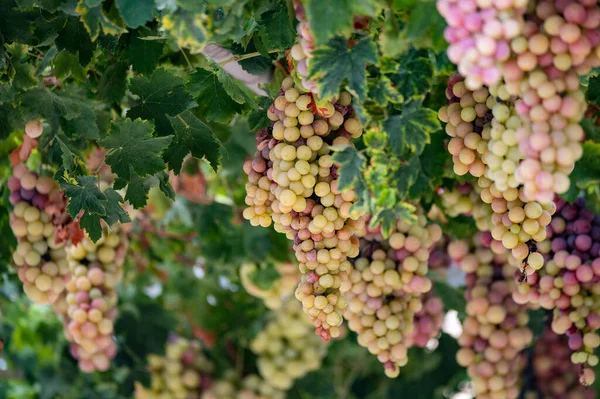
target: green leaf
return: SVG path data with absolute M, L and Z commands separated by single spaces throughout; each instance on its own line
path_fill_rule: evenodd
M 261 15 L 260 20 L 261 29 L 260 33 L 262 41 L 265 45 L 271 49 L 277 49 L 284 50 L 291 47 L 296 42 L 296 32 L 291 23 L 287 5 L 285 2 L 279 1 L 276 4 L 275 8 Z
M 390 79 L 384 75 L 374 80 L 374 84 L 369 90 L 368 97 L 382 107 L 386 107 L 389 102 L 396 104 L 402 102 L 404 98 L 400 94 L 396 88 L 394 88 Z
M 432 272 L 427 275 L 432 279 L 434 292 L 442 301 L 447 310 L 456 310 L 461 315 L 466 315 L 466 301 L 462 292 L 458 289 L 449 285 L 444 279 L 437 274 Z
M 426 144 L 430 142 L 430 134 L 440 129 L 441 126 L 436 112 L 430 109 L 419 107 L 412 107 L 410 108 L 405 108 L 400 115 L 395 115 L 390 117 L 384 122 L 383 127 L 387 134 L 392 151 L 398 156 L 402 155 L 407 151 L 415 152 L 417 155 L 422 152 Z
M 57 11 L 62 5 L 66 3 L 66 0 L 40 0 L 36 2 L 44 9 L 52 13 Z
M 85 230 L 90 238 L 93 242 L 97 242 L 102 236 L 102 226 L 101 224 L 102 216 L 98 214 L 85 212 L 81 217 L 79 221 L 81 228 Z
M 80 0 L 76 8 L 76 10 L 80 15 L 81 20 L 89 34 L 90 40 L 95 41 L 98 37 L 101 30 L 107 35 L 118 35 L 126 32 L 124 29 L 116 25 L 106 17 L 102 8 L 102 5 L 97 2 L 91 3 L 95 5 L 91 6 L 84 0 Z
M 394 216 L 394 211 L 390 209 L 385 209 L 379 211 L 372 216 L 370 220 L 370 227 L 374 228 L 381 225 L 381 232 L 384 237 L 389 237 L 392 231 L 396 224 L 396 220 Z
M 407 195 L 409 190 L 413 185 L 416 181 L 420 171 L 421 167 L 419 157 L 415 155 L 413 155 L 408 162 L 400 166 L 395 172 L 392 177 L 392 182 L 395 183 L 395 187 L 399 196 L 404 197 Z
M 163 137 L 152 137 L 153 128 L 152 123 L 138 119 L 134 121 L 128 119 L 124 119 L 112 123 L 109 136 L 100 141 L 100 145 L 110 151 L 106 157 L 106 162 L 118 176 L 128 181 L 132 180 L 131 170 L 136 174 L 142 177 L 147 175 L 156 173 L 165 169 L 165 164 L 161 156 L 163 150 L 167 148 L 172 138 L 171 136 Z
M 219 81 L 229 96 L 236 102 L 242 105 L 246 105 L 252 108 L 257 108 L 258 106 L 255 99 L 256 96 L 248 87 L 238 80 L 229 75 L 223 68 L 216 66 L 216 74 Z
M 17 43 L 14 43 L 6 45 L 6 51 L 11 55 L 8 60 L 9 70 L 9 75 L 12 79 L 12 83 L 15 88 L 19 90 L 25 90 L 34 86 L 37 85 L 38 82 L 34 75 L 34 70 L 32 65 L 27 61 L 27 46 Z
M 114 224 L 118 222 L 121 223 L 127 223 L 131 221 L 131 220 L 128 214 L 122 207 L 119 203 L 123 203 L 123 198 L 118 192 L 111 188 L 106 188 L 103 193 L 106 197 L 107 201 L 102 203 L 106 210 L 106 220 L 109 226 Z
M 352 187 L 353 182 L 361 177 L 361 172 L 366 160 L 363 154 L 359 153 L 354 146 L 344 146 L 341 148 L 332 148 L 336 151 L 333 155 L 333 161 L 341 166 L 338 171 L 339 176 L 338 185 L 339 189 L 343 191 Z
M 171 144 L 164 153 L 164 160 L 169 163 L 169 167 L 179 174 L 183 160 L 191 151 L 192 156 L 199 159 L 205 158 L 216 172 L 220 161 L 220 154 L 221 144 L 213 133 L 211 129 L 199 119 L 190 111 L 186 111 L 174 117 L 169 118 L 175 132 L 175 137 Z
M 36 76 L 38 76 L 42 74 L 50 63 L 54 58 L 58 52 L 56 46 L 52 46 L 51 48 L 47 50 L 45 55 L 35 72 Z M 0 64 L 0 68 L 1 70 L 1 66 Z
M 128 71 L 128 65 L 123 62 L 115 62 L 107 67 L 103 74 L 99 84 L 98 85 L 98 97 L 103 100 L 110 103 L 115 102 L 119 102 L 125 96 L 127 69 Z
M 241 112 L 245 107 L 233 100 L 227 92 L 214 71 L 199 68 L 191 75 L 188 87 L 191 93 L 197 101 L 199 113 L 202 117 L 209 121 L 225 123 L 229 122 L 234 115 Z
M 169 174 L 163 171 L 164 172 L 160 172 L 155 175 L 158 178 L 159 182 L 159 188 L 163 193 L 166 197 L 172 200 L 175 200 L 175 193 L 173 188 L 170 183 L 169 178 Z
M 595 120 L 591 118 L 584 118 L 580 123 L 585 133 L 586 140 L 590 140 L 597 143 L 600 142 L 600 126 L 595 125 Z
M 59 145 L 62 152 L 62 160 L 64 168 L 68 171 L 72 171 L 74 159 L 73 155 L 71 151 L 61 138 L 58 135 L 54 137 L 59 144 Z
M 56 40 L 57 49 L 61 50 L 65 49 L 74 54 L 78 54 L 80 63 L 83 66 L 87 65 L 90 61 L 93 55 L 94 45 L 86 31 L 85 27 L 78 17 L 72 17 L 68 18 L 62 29 L 59 30 Z
M 95 178 L 94 176 L 78 176 L 76 185 L 68 183 L 64 185 L 65 192 L 69 199 L 69 203 L 66 208 L 68 213 L 74 218 L 78 215 L 81 210 L 102 216 L 106 215 L 106 210 L 100 202 L 106 200 L 105 196 L 96 185 Z
M 433 74 L 433 68 L 427 54 L 423 54 L 413 49 L 407 54 L 400 58 L 400 66 L 398 72 L 391 78 L 398 91 L 403 97 L 405 101 L 422 98 L 431 90 L 431 82 Z
M 308 75 L 309 79 L 316 79 L 321 98 L 329 98 L 338 94 L 342 83 L 347 79 L 350 90 L 353 91 L 361 102 L 364 100 L 366 89 L 366 64 L 377 62 L 377 55 L 376 47 L 372 41 L 368 38 L 361 39 L 352 48 L 348 48 L 348 45 L 345 39 L 341 37 L 336 37 L 328 42 L 326 46 L 320 47 L 313 51 L 313 57 L 309 66 Z
M 124 22 L 131 28 L 136 28 L 143 25 L 147 22 L 153 19 L 154 4 L 154 0 L 116 0 L 116 5 Z
M 600 75 L 595 75 L 597 76 L 590 77 L 586 94 L 588 101 L 600 107 Z
M 127 192 L 124 200 L 129 202 L 135 209 L 140 209 L 145 207 L 147 203 L 148 195 L 149 191 L 152 186 L 152 182 L 146 178 L 146 179 L 141 177 L 136 173 L 132 169 L 130 175 L 130 181 L 127 187 Z
M 581 159 L 576 164 L 574 169 L 570 175 L 571 184 L 580 188 L 585 188 L 592 184 L 596 184 L 600 183 L 600 143 L 594 143 L 590 141 L 583 142 L 583 154 Z
M 395 58 L 400 54 L 406 51 L 408 43 L 401 33 L 398 19 L 395 13 L 391 9 L 387 9 L 385 15 L 385 20 L 383 25 L 380 43 L 382 54 L 386 57 Z
M 131 80 L 129 90 L 135 95 L 139 96 L 138 104 L 128 111 L 127 116 L 133 119 L 138 118 L 154 120 L 158 135 L 163 136 L 173 134 L 173 130 L 167 116 L 174 116 L 190 108 L 194 107 L 195 103 L 190 95 L 184 88 L 185 81 L 181 78 L 175 76 L 163 69 L 159 69 L 154 72 L 149 80 L 145 77 L 137 77 Z
M 142 74 L 147 75 L 151 74 L 156 69 L 159 59 L 163 52 L 164 46 L 164 41 L 146 40 L 142 40 L 146 33 L 141 30 L 139 30 L 134 33 L 130 34 L 128 40 L 125 52 L 127 60 L 132 66 L 133 70 Z
M 303 2 L 307 18 L 310 23 L 311 32 L 314 36 L 317 45 L 325 43 L 331 38 L 336 35 L 343 35 L 348 37 L 353 30 L 353 20 L 354 16 L 376 16 L 377 8 L 374 1 L 370 0 L 307 0 Z
M 54 66 L 53 70 L 56 77 L 60 79 L 65 79 L 72 76 L 74 78 L 83 82 L 86 78 L 86 74 L 79 62 L 78 56 L 70 53 L 66 50 L 62 50 L 57 55 L 54 60 Z

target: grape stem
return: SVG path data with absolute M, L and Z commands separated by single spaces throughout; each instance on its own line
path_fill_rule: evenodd
M 262 55 L 260 52 L 251 52 L 253 53 L 249 53 L 241 55 L 234 55 L 228 59 L 227 59 L 217 64 L 221 67 L 231 62 L 244 60 L 247 59 L 256 57 Z M 279 49 L 274 49 L 276 50 L 269 50 L 268 52 L 269 54 L 283 51 Z

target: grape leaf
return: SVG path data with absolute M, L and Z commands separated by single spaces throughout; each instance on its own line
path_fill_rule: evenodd
M 211 129 L 199 119 L 190 111 L 186 111 L 174 117 L 169 118 L 175 132 L 175 136 L 169 147 L 165 150 L 164 157 L 165 161 L 169 163 L 169 167 L 179 174 L 183 160 L 187 154 L 191 152 L 192 156 L 199 159 L 205 158 L 216 172 L 220 161 L 220 152 L 221 144 L 213 133 Z
M 127 45 L 125 50 L 127 60 L 132 66 L 133 70 L 142 74 L 147 75 L 151 74 L 156 68 L 160 56 L 162 55 L 164 47 L 164 42 L 156 40 L 142 40 L 145 35 L 145 31 L 139 30 L 134 33 L 129 35 Z
M 116 0 L 115 4 L 118 9 L 123 20 L 129 28 L 136 28 L 143 25 L 147 22 L 153 19 L 154 4 L 154 0 Z
M 570 175 L 571 185 L 581 188 L 585 188 L 592 184 L 596 184 L 600 183 L 600 143 L 594 143 L 590 141 L 583 142 L 583 153 L 582 157 L 575 165 L 574 169 Z
M 171 141 L 172 136 L 162 137 L 152 137 L 153 127 L 150 122 L 138 119 L 134 120 L 128 119 L 124 119 L 112 123 L 109 136 L 100 141 L 100 145 L 109 151 L 106 157 L 106 162 L 119 177 L 129 181 L 133 178 L 131 170 L 136 174 L 142 177 L 161 171 L 165 169 L 165 164 L 161 156 L 161 154 Z
M 234 115 L 241 112 L 245 107 L 233 100 L 227 92 L 214 71 L 198 68 L 191 76 L 188 88 L 198 103 L 199 114 L 207 120 L 224 123 L 229 122 Z
M 94 213 L 102 216 L 106 215 L 106 210 L 100 202 L 106 200 L 105 196 L 96 185 L 94 176 L 77 176 L 77 184 L 64 183 L 63 189 L 69 198 L 69 202 L 66 209 L 69 214 L 74 218 L 83 210 L 88 213 Z
M 106 35 L 118 35 L 126 32 L 124 29 L 116 25 L 105 16 L 101 4 L 97 3 L 90 7 L 86 1 L 82 0 L 77 5 L 76 10 L 80 15 L 81 20 L 89 34 L 90 39 L 94 41 L 98 38 L 101 29 Z
M 115 62 L 107 67 L 103 74 L 97 89 L 99 98 L 107 102 L 118 102 L 125 96 L 126 80 L 128 65 L 123 62 Z
M 63 27 L 58 32 L 58 36 L 56 40 L 57 49 L 61 50 L 65 49 L 79 56 L 79 60 L 82 66 L 87 65 L 91 59 L 93 54 L 94 45 L 86 31 L 85 27 L 78 17 L 69 17 Z
M 256 95 L 246 86 L 243 83 L 229 75 L 224 69 L 215 64 L 217 78 L 229 96 L 236 102 L 242 105 L 246 105 L 252 108 L 257 108 L 258 105 L 255 99 Z
M 361 177 L 361 172 L 366 160 L 364 155 L 360 154 L 354 146 L 344 146 L 340 148 L 333 147 L 332 149 L 336 151 L 333 155 L 333 161 L 341 165 L 338 171 L 339 175 L 338 184 L 340 190 L 345 190 L 351 187 L 354 181 Z
M 131 221 L 131 220 L 128 214 L 122 207 L 119 203 L 123 203 L 123 198 L 118 192 L 111 188 L 106 188 L 103 193 L 106 196 L 107 200 L 106 202 L 102 202 L 106 210 L 106 217 L 105 219 L 109 226 L 114 224 L 118 222 L 123 223 L 127 223 Z
M 405 197 L 412 186 L 416 181 L 418 177 L 420 169 L 420 161 L 418 156 L 413 155 L 408 162 L 402 165 L 393 173 L 392 177 L 392 181 L 395 185 L 397 193 L 400 197 Z
M 580 123 L 585 133 L 586 140 L 590 140 L 594 142 L 600 142 L 600 126 L 596 126 L 594 119 L 590 118 L 584 118 Z
M 37 85 L 38 82 L 34 75 L 34 70 L 32 65 L 27 60 L 27 46 L 17 43 L 14 43 L 6 45 L 6 51 L 11 55 L 8 59 L 9 71 L 9 75 L 12 79 L 12 83 L 15 88 L 19 90 L 25 90 L 34 86 Z
M 400 103 L 404 100 L 401 94 L 394 88 L 390 79 L 384 75 L 383 75 L 378 78 L 373 80 L 373 85 L 369 90 L 368 97 L 377 103 L 380 107 L 386 107 L 389 102 L 394 103 Z
M 38 66 L 36 70 L 35 75 L 37 76 L 41 75 L 50 63 L 54 58 L 58 52 L 57 48 L 56 46 L 52 46 L 51 48 L 47 50 L 42 61 Z M 0 61 L 0 69 L 2 68 L 1 63 Z
M 69 148 L 59 136 L 60 135 L 56 135 L 55 138 L 59 145 L 62 152 L 62 164 L 67 171 L 71 171 L 73 167 L 74 157 L 70 149 Z
M 365 38 L 359 41 L 350 49 L 345 39 L 341 37 L 336 37 L 328 42 L 326 46 L 320 47 L 313 51 L 313 57 L 309 66 L 308 79 L 316 79 L 322 99 L 328 98 L 338 94 L 341 84 L 347 79 L 351 91 L 355 92 L 360 102 L 364 100 L 366 89 L 366 63 L 377 63 L 376 49 L 375 45 L 369 38 Z
M 419 107 L 412 107 L 410 108 L 405 108 L 400 115 L 394 115 L 390 117 L 384 122 L 383 127 L 387 134 L 391 148 L 396 155 L 400 156 L 408 150 L 414 152 L 418 155 L 422 152 L 426 144 L 430 142 L 430 134 L 440 129 L 440 124 L 436 112 L 430 109 Z
M 279 1 L 275 4 L 275 8 L 261 15 L 260 20 L 261 29 L 260 32 L 262 42 L 271 49 L 277 49 L 284 50 L 291 47 L 296 42 L 296 33 L 291 23 L 288 12 L 288 8 L 285 2 Z
M 409 53 L 402 56 L 399 63 L 400 65 L 398 72 L 391 78 L 398 91 L 405 101 L 422 98 L 430 91 L 431 85 L 431 78 L 433 75 L 433 68 L 429 59 L 425 58 L 427 55 L 412 49 Z
M 86 74 L 83 68 L 80 64 L 78 56 L 69 52 L 66 50 L 61 50 L 55 58 L 53 64 L 54 68 L 53 71 L 56 77 L 60 79 L 65 79 L 71 76 L 78 80 L 84 81 L 86 78 Z
M 137 77 L 131 80 L 129 86 L 129 90 L 135 95 L 139 96 L 138 104 L 130 109 L 126 115 L 133 119 L 138 118 L 154 120 L 158 136 L 164 136 L 172 134 L 173 130 L 167 116 L 174 116 L 190 108 L 194 107 L 195 103 L 190 95 L 184 88 L 185 81 L 181 78 L 175 76 L 163 69 L 159 69 L 154 72 L 149 80 L 145 77 Z
M 586 94 L 588 101 L 600 107 L 600 75 L 597 75 L 589 78 Z
M 148 195 L 149 191 L 152 186 L 152 179 L 147 179 L 153 176 L 148 176 L 145 178 L 140 177 L 131 167 L 130 176 L 130 180 L 128 184 L 125 199 L 127 201 L 136 209 L 140 209 L 145 207 L 147 203 Z
M 341 34 L 348 37 L 353 30 L 353 20 L 354 16 L 375 16 L 377 9 L 374 2 L 371 0 L 307 0 L 303 2 L 307 18 L 310 22 L 311 33 L 313 34 L 317 45 L 325 43 L 332 37 L 336 35 Z

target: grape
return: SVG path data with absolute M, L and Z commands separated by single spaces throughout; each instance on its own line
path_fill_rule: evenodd
M 95 244 L 86 237 L 78 245 L 71 244 L 67 248 L 71 278 L 66 284 L 67 293 L 64 297 L 66 308 L 62 300 L 54 310 L 62 314 L 67 338 L 71 343 L 71 352 L 78 361 L 80 369 L 84 372 L 105 371 L 109 368 L 111 359 L 116 355 L 117 349 L 116 344 L 112 338 L 117 312 L 117 304 L 116 283 L 121 280 L 123 273 L 122 267 L 128 243 L 124 232 L 114 228 L 110 232 L 104 231 L 100 240 Z
M 28 121 L 25 125 L 25 133 L 31 138 L 37 138 L 42 134 L 43 130 L 43 126 L 40 120 L 30 120 L 32 121 Z
M 527 328 L 528 317 L 525 306 L 517 304 L 510 295 L 515 288 L 514 271 L 510 263 L 515 262 L 506 251 L 500 254 L 492 252 L 487 245 L 492 241 L 489 233 L 478 233 L 473 239 L 472 249 L 467 241 L 451 243 L 448 247 L 448 253 L 453 259 L 466 273 L 465 279 L 467 287 L 465 294 L 467 302 L 467 317 L 463 323 L 463 332 L 459 340 L 460 349 L 457 353 L 457 360 L 460 365 L 466 367 L 478 398 L 518 398 L 520 390 L 520 373 L 525 368 L 526 360 L 523 351 L 533 338 L 532 332 Z
M 345 314 L 350 329 L 358 334 L 358 343 L 365 347 L 383 363 L 385 374 L 391 378 L 398 377 L 401 368 L 408 361 L 407 349 L 414 344 L 421 345 L 439 332 L 439 319 L 431 320 L 442 313 L 439 300 L 427 294 L 431 289 L 432 283 L 426 276 L 430 249 L 441 237 L 440 227 L 434 224 L 428 225 L 425 217 L 421 213 L 416 224 L 412 225 L 399 220 L 387 240 L 383 239 L 378 229 L 373 230 L 365 228 L 356 234 L 361 237 L 361 256 L 356 259 L 348 280 L 342 284 L 341 290 L 346 296 L 348 304 Z M 425 309 L 423 303 L 431 301 L 429 308 Z
M 267 227 L 273 224 L 276 231 L 283 233 L 294 242 L 294 249 L 303 276 L 295 292 L 295 297 L 303 303 L 305 312 L 311 316 L 318 335 L 326 340 L 339 335 L 345 301 L 339 293 L 339 288 L 351 266 L 347 259 L 358 255 L 358 241 L 353 233 L 365 224 L 361 214 L 349 211 L 357 198 L 353 190 L 339 191 L 337 183 L 337 168 L 332 159 L 330 145 L 350 145 L 348 137 L 359 137 L 362 133 L 362 125 L 352 112 L 349 95 L 342 93 L 340 97 L 346 105 L 330 103 L 319 104 L 319 112 L 307 111 L 314 98 L 299 87 L 295 87 L 293 78 L 287 78 L 281 83 L 282 91 L 268 111 L 273 127 L 260 130 L 256 135 L 257 151 L 253 160 L 244 163 L 244 170 L 248 177 L 245 202 L 248 206 L 242 214 L 253 225 Z M 297 121 L 294 115 L 301 116 L 301 123 L 308 123 L 299 130 L 295 127 Z M 342 127 L 347 123 L 351 132 Z M 302 112 L 310 112 L 312 118 Z
M 310 320 L 302 311 L 302 307 L 297 301 L 289 300 L 273 315 L 273 317 L 251 343 L 251 349 L 258 357 L 257 364 L 260 374 L 271 385 L 280 390 L 288 390 L 296 379 L 301 378 L 309 372 L 318 369 L 326 352 L 326 347 L 323 341 L 316 336 L 311 334 L 312 324 Z
M 277 389 L 257 375 L 247 375 L 240 381 L 236 372 L 232 370 L 228 370 L 222 379 L 216 381 L 202 394 L 201 399 L 283 399 L 286 393 Z
M 600 327 L 600 306 L 598 300 L 598 282 L 600 282 L 600 245 L 596 244 L 600 237 L 600 217 L 596 216 L 587 208 L 583 199 L 578 199 L 571 205 L 560 199 L 556 199 L 556 215 L 548 228 L 548 239 L 537 246 L 546 259 L 546 266 L 537 274 L 528 279 L 526 284 L 521 284 L 513 296 L 515 301 L 537 307 L 554 310 L 551 327 L 554 333 L 561 335 L 566 334 L 569 338 L 569 346 L 572 351 L 571 361 L 582 368 L 581 382 L 587 384 L 594 379 L 592 368 L 599 362 L 593 351 L 600 345 L 600 337 L 597 332 Z
M 269 289 L 263 289 L 253 283 L 251 275 L 256 272 L 257 268 L 255 264 L 243 264 L 240 269 L 240 276 L 243 287 L 249 294 L 262 299 L 268 308 L 274 310 L 280 309 L 288 297 L 292 295 L 299 281 L 299 274 L 297 266 L 290 263 L 285 263 L 274 266 L 279 274 L 279 278 L 273 282 Z
M 214 372 L 214 364 L 203 354 L 201 344 L 197 341 L 191 341 L 181 337 L 171 336 L 167 343 L 164 356 L 154 355 L 148 355 L 148 367 L 151 379 L 150 387 L 146 388 L 139 382 L 135 382 L 135 391 L 134 398 L 139 399 L 156 399 L 165 397 L 178 398 L 199 398 L 202 393 L 211 383 L 211 376 Z

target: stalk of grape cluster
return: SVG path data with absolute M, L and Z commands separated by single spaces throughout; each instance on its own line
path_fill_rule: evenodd
M 305 312 L 311 316 L 317 332 L 325 341 L 339 335 L 345 301 L 338 290 L 351 266 L 347 258 L 358 255 L 358 240 L 353 234 L 365 224 L 361 214 L 350 211 L 357 198 L 353 190 L 339 191 L 337 180 L 337 166 L 333 164 L 331 146 L 351 145 L 350 138 L 358 138 L 362 133 L 362 124 L 352 113 L 350 93 L 342 92 L 339 97 L 317 108 L 312 95 L 294 86 L 293 78 L 289 77 L 282 82 L 282 91 L 267 112 L 273 126 L 260 130 L 257 134 L 257 150 L 254 160 L 244 163 L 244 170 L 248 175 L 245 217 L 253 225 L 267 227 L 273 222 L 276 231 L 283 233 L 294 242 L 295 255 L 299 262 L 302 279 L 295 293 L 297 299 L 302 301 Z
M 113 336 L 114 323 L 117 316 L 117 301 L 116 286 L 123 276 L 122 268 L 128 244 L 125 234 L 114 228 L 110 231 L 105 231 L 98 242 L 94 243 L 86 237 L 76 245 L 69 245 L 67 249 L 71 278 L 66 286 L 68 292 L 63 300 L 54 307 L 62 315 L 67 339 L 71 342 L 71 353 L 79 362 L 80 369 L 84 372 L 105 371 L 109 368 L 111 359 L 116 355 L 117 349 Z
M 345 315 L 350 329 L 358 334 L 358 343 L 366 348 L 384 364 L 384 370 L 387 376 L 393 378 L 399 375 L 401 367 L 407 363 L 407 349 L 414 344 L 426 343 L 435 331 L 434 321 L 429 314 L 443 311 L 439 300 L 424 295 L 432 289 L 432 282 L 426 277 L 430 250 L 441 237 L 441 230 L 437 224 L 429 224 L 421 211 L 415 224 L 398 221 L 388 240 L 384 239 L 379 228 L 373 229 L 366 228 L 357 233 L 361 238 L 361 256 L 356 259 L 348 281 L 343 283 L 342 290 L 346 295 L 348 306 Z M 415 318 L 416 314 L 421 324 L 415 328 Z M 426 309 L 423 301 L 429 305 Z
M 251 349 L 258 357 L 257 366 L 260 373 L 267 383 L 280 390 L 289 390 L 295 381 L 311 371 L 317 370 L 321 365 L 322 360 L 326 354 L 327 347 L 324 342 L 315 335 L 310 333 L 312 326 L 309 318 L 303 313 L 301 305 L 296 300 L 289 300 L 284 303 L 283 307 L 274 313 L 273 317 L 251 343 Z
M 463 332 L 459 340 L 460 349 L 457 353 L 457 360 L 460 365 L 466 368 L 477 396 L 481 399 L 494 399 L 499 398 L 514 399 L 519 396 L 521 383 L 520 378 L 526 363 L 526 358 L 522 352 L 532 339 L 532 332 L 527 328 L 528 318 L 525 306 L 517 304 L 511 297 L 511 293 L 515 289 L 514 269 L 509 263 L 509 253 L 495 254 L 489 247 L 493 237 L 488 233 L 478 233 L 473 240 L 473 245 L 466 241 L 457 241 L 449 244 L 448 253 L 466 274 L 465 278 L 467 289 L 465 293 L 467 318 L 463 321 Z
M 580 380 L 583 385 L 591 385 L 595 378 L 592 368 L 600 362 L 594 351 L 600 344 L 600 336 L 598 332 L 600 324 L 600 217 L 594 215 L 592 211 L 586 208 L 585 203 L 582 199 L 576 200 L 574 204 L 569 204 L 559 198 L 557 202 L 557 212 L 549 228 L 549 239 L 539 245 L 540 251 L 546 256 L 547 265 L 541 273 L 530 277 L 525 284 L 521 284 L 513 296 L 517 302 L 553 310 L 552 329 L 556 334 L 566 334 L 569 338 L 568 343 L 572 352 L 571 361 L 581 367 Z
M 153 399 L 170 398 L 177 399 L 200 398 L 203 391 L 211 385 L 214 371 L 214 364 L 203 354 L 201 344 L 197 341 L 191 341 L 181 337 L 171 336 L 167 343 L 164 356 L 154 355 L 149 355 L 147 360 L 151 381 L 149 389 L 145 387 L 140 383 L 135 381 L 135 399 Z

